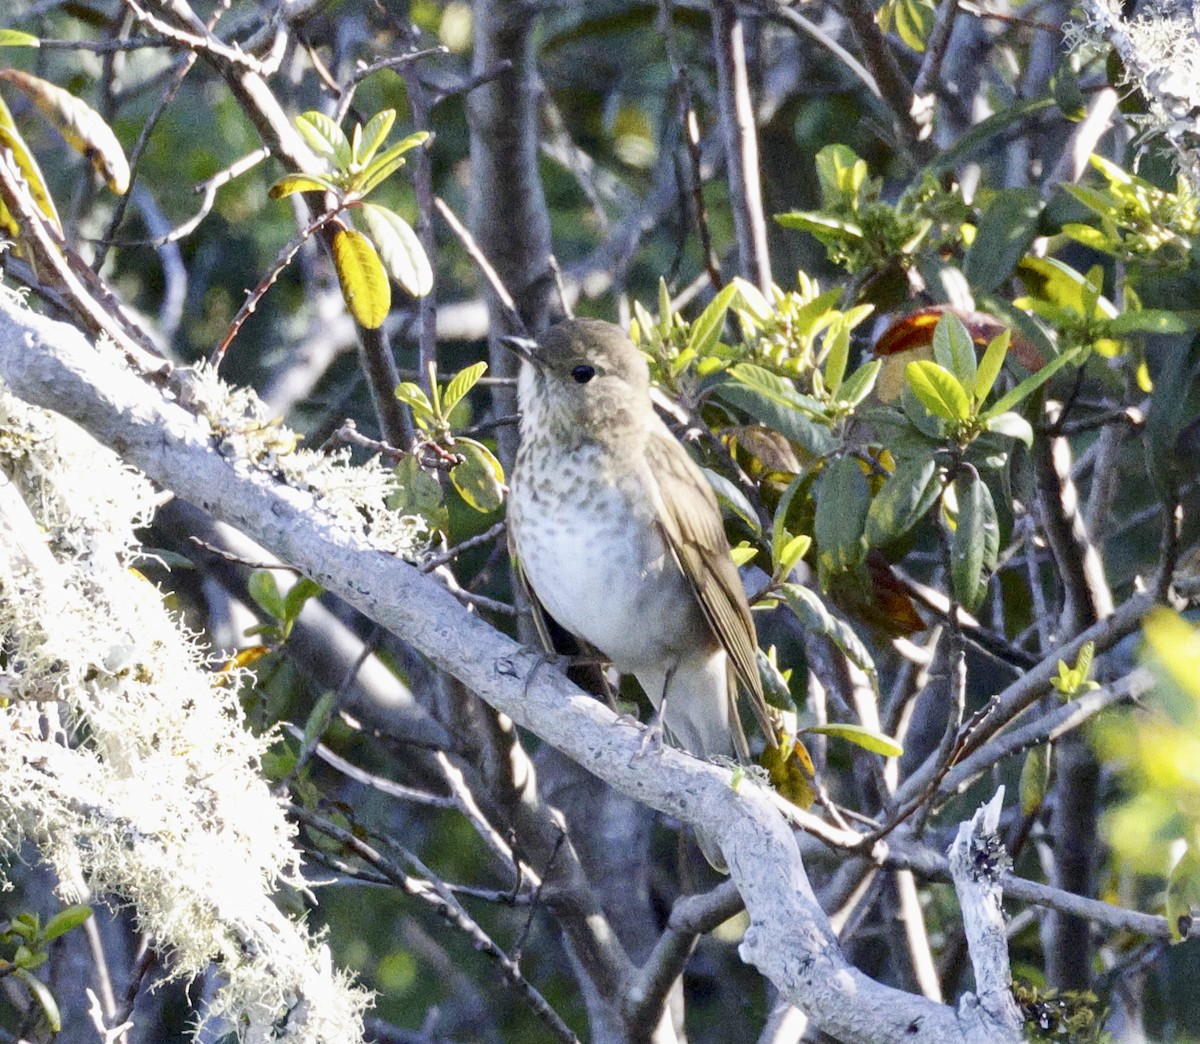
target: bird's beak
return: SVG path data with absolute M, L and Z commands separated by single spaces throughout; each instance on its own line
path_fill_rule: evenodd
M 523 360 L 532 364 L 536 362 L 536 356 L 538 345 L 536 341 L 529 338 L 517 336 L 502 336 L 498 338 L 498 343 L 515 354 Z

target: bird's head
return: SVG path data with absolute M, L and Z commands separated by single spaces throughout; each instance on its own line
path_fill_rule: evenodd
M 551 427 L 563 434 L 592 439 L 633 426 L 651 409 L 649 397 L 649 370 L 645 359 L 619 326 L 599 320 L 586 318 L 563 321 L 550 329 L 537 342 L 523 338 L 504 338 L 500 341 L 523 360 L 517 389 L 522 413 L 522 432 Z

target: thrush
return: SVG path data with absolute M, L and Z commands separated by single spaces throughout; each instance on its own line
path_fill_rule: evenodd
M 508 515 L 510 548 L 528 587 L 556 622 L 600 651 L 620 673 L 634 675 L 657 711 L 657 720 L 669 741 L 700 757 L 750 758 L 736 704 L 739 680 L 770 743 L 775 744 L 756 663 L 756 634 L 747 599 L 726 537 L 717 500 L 703 473 L 655 412 L 651 402 L 649 369 L 643 356 L 619 327 L 595 319 L 574 319 L 553 326 L 538 343 L 517 337 L 503 339 L 522 359 L 518 383 L 521 441 L 512 475 Z M 720 870 L 725 864 L 712 840 L 697 834 L 705 856 Z

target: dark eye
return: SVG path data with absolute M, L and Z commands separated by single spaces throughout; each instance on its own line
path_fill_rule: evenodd
M 580 365 L 571 370 L 571 376 L 577 383 L 584 384 L 588 383 L 595 375 L 595 368 L 589 365 Z

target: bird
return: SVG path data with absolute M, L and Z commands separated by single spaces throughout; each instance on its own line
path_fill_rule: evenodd
M 739 681 L 770 745 L 776 744 L 756 663 L 757 639 L 749 604 L 730 551 L 718 502 L 702 471 L 653 409 L 647 360 L 620 327 L 598 319 L 576 318 L 553 325 L 538 341 L 510 336 L 501 341 L 521 358 L 518 385 L 520 442 L 511 476 L 507 515 L 510 552 L 528 589 L 558 624 L 599 651 L 618 672 L 635 677 L 657 712 L 651 732 L 701 758 L 749 759 L 749 747 L 736 705 Z M 720 871 L 726 867 L 717 845 L 699 830 L 696 835 L 706 859 Z

